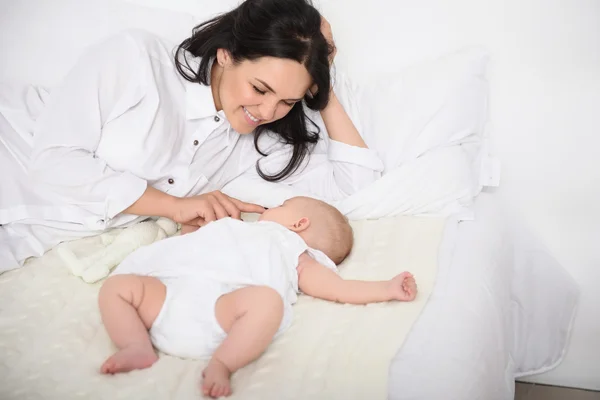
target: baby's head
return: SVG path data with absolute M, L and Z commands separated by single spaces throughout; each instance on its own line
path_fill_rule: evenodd
M 260 216 L 259 220 L 276 222 L 297 233 L 302 237 L 309 247 L 322 251 L 333 261 L 337 264 L 341 263 L 351 251 L 353 244 L 353 231 L 345 216 L 334 207 L 324 202 L 308 197 L 294 197 L 284 202 L 281 206 L 269 209 Z

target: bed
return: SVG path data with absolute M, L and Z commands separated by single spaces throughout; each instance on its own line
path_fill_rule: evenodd
M 301 357 L 290 359 L 283 357 L 291 343 L 274 343 L 278 356 L 267 356 L 240 373 L 234 384 L 237 398 L 376 399 L 513 399 L 515 378 L 548 370 L 560 363 L 567 346 L 578 297 L 577 287 L 564 271 L 504 207 L 500 193 L 481 192 L 483 187 L 497 184 L 496 164 L 489 156 L 487 137 L 470 135 L 454 146 L 446 146 L 432 130 L 411 142 L 407 136 L 400 159 L 386 159 L 386 165 L 402 162 L 405 168 L 388 175 L 367 193 L 360 193 L 338 206 L 353 219 L 358 238 L 364 238 L 355 262 L 363 270 L 348 269 L 372 278 L 404 267 L 395 261 L 430 265 L 421 287 L 421 301 L 411 308 L 374 308 L 360 311 L 352 322 L 363 329 L 358 336 L 349 336 L 343 347 L 312 347 L 318 366 Z M 202 363 L 165 357 L 150 370 L 109 378 L 98 375 L 96 367 L 113 349 L 102 329 L 94 304 L 99 284 L 89 285 L 70 274 L 53 251 L 21 268 L 0 275 L 0 398 L 13 399 L 36 398 L 53 399 L 92 398 L 198 398 L 197 381 Z M 126 27 L 143 27 L 171 37 L 180 37 L 197 18 L 187 14 L 153 10 L 116 1 L 80 3 L 76 1 L 62 0 L 51 7 L 34 0 L 27 0 L 14 7 L 11 21 L 28 18 L 33 26 L 50 31 L 65 48 L 48 49 L 39 45 L 37 53 L 25 55 L 17 43 L 4 49 L 15 57 L 65 58 L 64 65 L 72 61 L 85 43 Z M 3 64 L 2 77 L 13 77 L 17 80 L 51 86 L 64 71 L 64 66 L 51 63 L 43 70 L 12 67 Z M 435 68 L 417 68 L 422 75 L 405 74 L 403 83 L 418 87 L 438 72 L 443 77 L 464 61 L 464 57 Z M 473 107 L 469 128 L 483 133 L 488 110 Z M 318 318 L 314 310 L 325 306 L 306 301 L 298 306 L 297 318 Z M 42 39 L 6 20 L 5 29 L 24 35 L 25 43 Z M 443 94 L 435 86 L 419 104 L 437 112 L 439 105 L 430 99 Z M 478 72 L 487 58 L 478 51 L 468 53 L 469 64 Z M 276 204 L 286 192 L 279 190 L 254 191 Z M 258 201 L 245 192 L 245 183 L 227 189 L 249 201 Z M 354 313 L 353 308 L 336 307 L 327 316 L 338 316 Z M 387 204 L 373 203 L 381 193 L 389 193 L 392 186 L 398 196 L 387 196 Z M 376 134 L 365 139 L 383 148 L 390 144 Z M 437 179 L 436 194 L 417 182 Z M 399 253 L 400 245 L 410 239 L 429 247 L 409 246 Z M 343 331 L 331 326 L 320 334 L 342 335 Z M 360 91 L 361 104 L 368 104 L 371 94 Z M 363 319 L 377 314 L 382 316 L 377 323 Z M 388 312 L 397 313 L 393 323 L 389 323 Z M 434 152 L 424 148 L 437 140 Z M 472 74 L 475 82 L 481 82 L 479 72 Z M 444 175 L 431 175 L 443 166 Z M 70 29 L 75 29 L 82 34 L 75 38 Z M 472 85 L 466 93 L 475 93 Z
M 421 300 L 410 306 L 353 307 L 322 304 L 308 298 L 298 302 L 293 328 L 272 346 L 262 358 L 234 376 L 234 398 L 289 399 L 509 399 L 514 396 L 514 377 L 550 368 L 561 360 L 569 334 L 568 330 L 525 327 L 535 319 L 519 312 L 536 309 L 532 304 L 547 296 L 535 293 L 538 282 L 524 279 L 533 270 L 542 266 L 548 273 L 548 284 L 567 277 L 545 254 L 516 236 L 495 195 L 484 193 L 476 200 L 476 221 L 459 222 L 455 219 L 405 216 L 353 223 L 357 238 L 357 249 L 351 257 L 348 276 L 380 279 L 404 269 L 412 270 L 420 280 Z M 197 381 L 204 362 L 180 359 L 163 355 L 152 369 L 116 376 L 101 376 L 97 367 L 114 349 L 102 327 L 96 305 L 96 297 L 100 284 L 87 284 L 69 273 L 54 250 L 41 258 L 32 260 L 25 267 L 0 275 L 0 399 L 75 399 L 128 398 L 183 399 L 199 397 Z M 569 329 L 577 297 L 575 293 L 565 292 L 571 296 L 558 300 L 552 309 L 562 315 L 559 319 L 547 319 L 546 323 Z M 80 241 L 81 249 L 94 245 L 95 237 Z

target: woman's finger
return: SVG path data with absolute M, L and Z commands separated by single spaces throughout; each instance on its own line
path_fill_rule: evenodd
M 255 204 L 243 202 L 243 201 L 229 197 L 229 198 L 234 204 L 241 212 L 252 213 L 257 213 L 262 214 L 265 210 L 262 206 Z
M 198 218 L 193 221 L 197 221 L 195 223 L 196 226 L 201 227 L 205 226 L 208 222 L 206 221 L 202 218 Z
M 199 227 L 196 222 L 195 224 L 182 224 L 181 229 L 181 235 L 183 235 L 194 232 L 199 229 Z
M 232 200 L 232 199 L 227 196 L 223 195 L 224 196 L 217 196 L 217 198 L 221 205 L 226 211 L 229 216 L 235 219 L 241 219 L 241 213 L 239 209 L 236 205 Z
M 202 218 L 198 217 L 193 219 L 192 220 L 183 222 L 182 225 L 186 225 L 199 226 L 200 221 L 198 220 L 203 220 Z
M 336 54 L 337 50 L 333 36 L 331 26 L 327 19 L 321 16 L 321 32 L 327 41 L 330 47 L 329 61 L 330 65 L 332 64 Z
M 204 220 L 205 223 L 211 222 L 216 220 L 216 217 L 214 209 L 211 201 L 207 200 L 203 205 L 204 207 L 200 210 L 198 210 L 198 214 L 200 218 Z M 202 226 L 204 225 L 200 225 L 198 226 Z
M 220 192 L 215 192 L 215 196 L 220 203 L 226 210 L 229 216 L 236 219 L 241 219 L 241 214 L 240 210 L 236 204 L 231 197 L 219 191 Z
M 224 206 L 223 207 L 222 201 L 222 197 L 220 196 L 211 195 L 210 197 L 209 195 L 209 200 L 215 214 L 216 219 L 218 220 L 229 216 L 229 214 Z

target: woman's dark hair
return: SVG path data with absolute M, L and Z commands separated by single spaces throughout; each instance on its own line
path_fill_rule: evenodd
M 330 74 L 328 57 L 333 50 L 321 32 L 321 15 L 308 0 L 246 0 L 241 5 L 229 12 L 218 16 L 195 27 L 192 36 L 183 41 L 178 47 L 175 54 L 175 64 L 178 71 L 187 81 L 210 85 L 211 65 L 219 48 L 227 50 L 231 55 L 234 63 L 261 58 L 266 56 L 296 60 L 304 65 L 319 90 L 314 96 L 304 96 L 304 103 L 312 110 L 322 110 L 329 101 Z M 261 155 L 266 156 L 258 147 L 258 138 L 269 130 L 276 133 L 283 142 L 293 146 L 292 156 L 287 166 L 274 175 L 267 175 L 261 171 L 258 162 L 256 167 L 260 176 L 267 181 L 278 181 L 292 174 L 296 171 L 319 138 L 320 128 L 305 115 L 302 102 L 294 105 L 287 115 L 279 120 L 257 127 L 255 131 L 254 144 L 256 149 Z M 193 69 L 187 61 L 184 51 L 201 58 L 197 71 Z M 314 127 L 315 131 L 308 131 L 307 120 Z

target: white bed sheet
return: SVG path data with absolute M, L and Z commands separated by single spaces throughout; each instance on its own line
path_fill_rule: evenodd
M 391 360 L 426 303 L 434 285 L 438 262 L 438 249 L 443 237 L 446 220 L 438 218 L 422 218 L 401 216 L 373 221 L 353 221 L 356 241 L 352 254 L 340 269 L 340 274 L 349 279 L 384 280 L 402 272 L 409 264 L 419 283 L 419 295 L 415 301 L 408 303 L 396 302 L 356 306 L 337 304 L 301 295 L 294 309 L 294 321 L 289 330 L 275 341 L 261 358 L 233 375 L 233 399 L 382 400 L 387 398 L 388 369 Z M 0 275 L 0 400 L 33 398 L 52 399 L 199 399 L 198 380 L 205 361 L 181 359 L 161 354 L 159 361 L 149 369 L 113 376 L 100 375 L 98 369 L 103 360 L 115 350 L 101 323 L 97 305 L 97 294 L 101 283 L 87 284 L 71 274 L 54 250 L 40 258 L 31 260 L 23 267 Z M 102 248 L 102 241 L 96 237 L 69 243 L 82 252 Z
M 389 396 L 390 400 L 477 400 L 506 400 L 514 398 L 514 378 L 546 371 L 553 368 L 561 362 L 566 351 L 579 294 L 578 288 L 573 280 L 540 244 L 527 235 L 526 229 L 503 207 L 500 195 L 482 192 L 475 203 L 476 221 L 464 221 L 457 224 L 448 223 L 439 256 L 439 268 L 436 285 L 427 305 L 390 365 Z
M 545 371 L 560 362 L 565 351 L 577 297 L 576 287 L 566 273 L 541 249 L 522 234 L 501 210 L 497 197 L 482 193 L 476 204 L 476 221 L 456 223 L 448 221 L 439 253 L 438 277 L 428 303 L 390 364 L 388 384 L 389 399 L 449 400 L 489 400 L 514 398 L 514 377 Z M 42 394 L 36 389 L 42 384 L 48 388 L 56 387 L 57 393 L 68 393 L 70 398 L 78 393 L 68 382 L 82 382 L 110 351 L 96 313 L 87 312 L 93 305 L 97 286 L 93 290 L 73 276 L 57 274 L 56 265 L 44 265 L 48 268 L 26 268 L 0 276 L 0 281 L 10 280 L 11 290 L 0 291 L 0 316 L 4 340 L 0 340 L 1 360 L 30 360 L 17 371 L 8 364 L 0 363 L 0 376 L 9 379 L 1 385 L 12 394 Z M 162 398 L 175 387 L 192 388 L 198 372 L 193 368 L 178 369 L 169 361 L 147 373 L 137 373 L 135 393 L 160 385 L 166 378 L 172 385 L 161 389 Z M 52 320 L 56 321 L 50 326 L 66 340 L 53 342 L 53 337 L 35 330 L 19 331 L 24 325 L 41 327 Z M 10 304 L 24 296 L 30 300 L 23 304 L 20 316 L 14 319 L 4 312 Z M 105 392 L 115 391 L 98 376 L 91 380 L 82 393 L 95 387 Z M 383 323 L 369 326 L 388 335 L 391 325 Z M 57 369 L 55 364 L 70 367 L 67 381 L 64 376 L 65 370 Z M 387 246 L 386 253 L 400 250 L 397 246 Z M 74 359 L 78 353 L 86 353 L 86 359 Z M 53 293 L 59 296 L 50 301 L 43 301 Z M 120 377 L 117 386 L 126 383 Z M 413 235 L 424 234 L 414 229 Z M 84 363 L 82 368 L 71 368 Z M 409 264 L 402 269 L 412 269 Z M 537 280 L 529 279 L 537 274 Z

